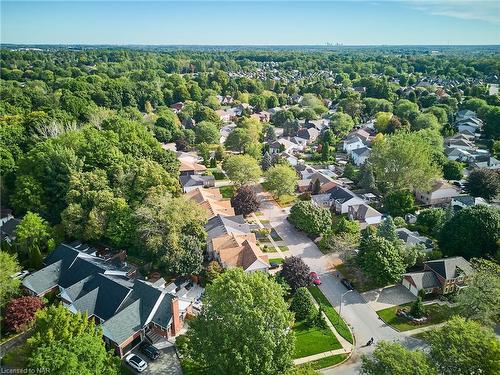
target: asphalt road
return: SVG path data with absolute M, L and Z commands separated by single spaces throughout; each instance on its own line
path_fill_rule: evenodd
M 289 209 L 282 209 L 273 201 L 266 198 L 265 193 L 260 193 L 261 201 L 261 210 L 265 218 L 269 220 L 280 236 L 287 244 L 291 254 L 301 257 L 311 269 L 319 274 L 322 282 L 320 288 L 333 306 L 339 311 L 341 295 L 347 291 L 336 275 L 334 269 L 335 254 L 326 255 L 321 252 L 311 239 L 301 232 L 297 231 L 287 220 Z M 373 337 L 376 343 L 381 340 L 390 341 L 398 341 L 408 347 L 412 348 L 423 345 L 421 341 L 409 337 L 396 331 L 384 323 L 358 292 L 353 291 L 343 296 L 341 314 L 345 321 L 351 326 L 356 340 L 354 352 L 350 360 L 343 365 L 330 370 L 323 371 L 324 374 L 346 375 L 357 374 L 360 364 L 361 355 L 371 352 L 375 346 L 365 347 L 366 342 Z

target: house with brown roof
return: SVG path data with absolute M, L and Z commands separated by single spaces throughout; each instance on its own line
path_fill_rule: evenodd
M 270 268 L 268 256 L 264 254 L 256 243 L 256 237 L 252 232 L 244 235 L 232 233 L 227 235 L 211 239 L 207 250 L 212 258 L 218 261 L 223 267 L 228 268 L 241 267 L 245 272 L 266 271 Z
M 207 168 L 203 165 L 196 162 L 190 161 L 186 159 L 179 159 L 180 161 L 180 165 L 179 169 L 180 173 L 181 176 L 185 176 L 197 174 L 201 174 L 205 172 L 206 172 Z
M 435 182 L 431 189 L 427 191 L 417 190 L 415 193 L 416 198 L 421 202 L 427 205 L 438 205 L 450 203 L 453 197 L 460 195 L 460 191 L 454 186 L 443 180 L 440 180 Z
M 186 197 L 196 202 L 206 213 L 207 219 L 217 215 L 228 216 L 234 216 L 235 214 L 234 210 L 231 205 L 231 201 L 223 199 L 223 198 L 218 188 L 204 188 L 198 187 L 186 193 Z

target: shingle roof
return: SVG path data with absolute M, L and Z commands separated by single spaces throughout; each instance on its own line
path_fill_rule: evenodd
M 58 285 L 58 283 L 61 273 L 63 260 L 59 260 L 38 271 L 31 274 L 24 278 L 22 282 L 23 286 L 32 291 L 37 295 L 40 295 Z
M 215 180 L 214 176 L 189 175 L 183 175 L 179 177 L 181 185 L 184 187 L 201 186 L 203 186 L 204 182 L 209 181 L 213 181 Z
M 459 272 L 461 271 L 465 273 L 465 275 L 470 275 L 474 272 L 472 267 L 469 262 L 462 257 L 453 257 L 451 258 L 447 258 L 436 260 L 428 261 L 424 262 L 424 264 L 443 277 L 447 280 L 452 279 L 458 277 Z
M 0 231 L 3 239 L 5 236 L 12 237 L 14 233 L 16 228 L 19 224 L 20 220 L 15 218 L 11 218 L 1 226 Z
M 409 273 L 402 276 L 407 276 L 411 277 L 418 290 L 423 289 L 436 288 L 440 286 L 439 282 L 436 277 L 432 271 L 424 271 L 420 272 Z
M 242 215 L 228 216 L 217 215 L 210 219 L 205 226 L 209 239 L 222 236 L 230 233 L 241 234 L 250 233 L 250 228 L 248 224 L 244 219 Z

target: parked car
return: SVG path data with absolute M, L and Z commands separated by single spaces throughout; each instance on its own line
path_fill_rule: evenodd
M 343 278 L 342 277 L 341 282 L 348 290 L 354 290 L 354 287 L 353 286 L 347 279 Z
M 279 268 L 280 264 L 275 262 L 271 262 L 270 265 L 270 269 L 275 269 Z
M 147 363 L 141 358 L 137 355 L 133 354 L 131 354 L 127 356 L 125 360 L 131 367 L 135 369 L 139 372 L 143 372 L 147 367 Z
M 313 284 L 316 285 L 321 285 L 321 281 L 317 273 L 315 272 L 311 272 L 309 275 Z
M 141 352 L 145 354 L 146 356 L 152 360 L 156 360 L 160 355 L 160 351 L 154 346 L 148 343 L 144 343 L 141 347 Z

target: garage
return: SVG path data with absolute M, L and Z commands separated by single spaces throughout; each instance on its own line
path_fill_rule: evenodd
M 418 289 L 409 281 L 405 278 L 403 278 L 402 285 L 406 288 L 413 294 L 416 296 L 418 295 Z

